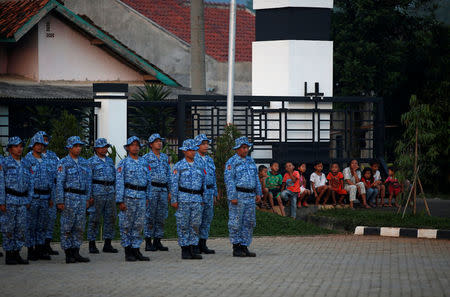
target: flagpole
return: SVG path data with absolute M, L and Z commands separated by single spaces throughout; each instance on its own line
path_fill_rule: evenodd
M 232 124 L 233 122 L 234 95 L 234 86 L 235 54 L 235 49 L 236 27 L 236 0 L 230 0 L 230 11 L 229 34 L 229 40 L 228 63 L 228 77 L 227 100 L 227 124 Z

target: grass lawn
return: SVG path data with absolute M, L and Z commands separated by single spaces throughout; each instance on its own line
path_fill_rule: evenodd
M 391 212 L 372 210 L 362 210 L 340 209 L 331 209 L 329 210 L 322 210 L 317 212 L 314 216 L 320 216 L 331 217 L 353 228 L 357 226 L 382 227 L 395 227 L 418 228 L 445 229 L 450 230 L 450 218 L 431 217 L 425 214 L 419 214 L 415 216 L 410 214 L 405 215 L 403 220 L 401 214 L 396 215 L 396 212 Z

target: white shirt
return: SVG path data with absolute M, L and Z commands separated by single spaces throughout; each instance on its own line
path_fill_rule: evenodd
M 310 182 L 313 182 L 315 188 L 326 185 L 327 179 L 326 181 L 326 177 L 324 173 L 320 173 L 322 174 L 320 176 L 314 172 L 313 172 L 310 177 Z M 312 189 L 312 183 L 311 185 L 311 191 Z
M 351 173 L 350 167 L 348 167 L 343 170 L 344 180 L 344 182 L 347 183 L 346 180 L 351 180 L 355 185 L 356 183 L 356 182 L 355 178 Z M 362 171 L 358 170 L 356 172 L 359 179 L 361 179 L 361 172 Z
M 381 179 L 381 175 L 379 170 L 377 170 L 373 176 L 374 177 L 374 181 L 380 181 Z

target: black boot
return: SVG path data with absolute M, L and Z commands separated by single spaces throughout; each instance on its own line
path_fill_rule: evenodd
M 52 249 L 50 245 L 51 239 L 52 238 L 48 238 L 46 239 L 45 240 L 45 248 L 48 254 L 51 255 L 59 255 L 59 252 Z
M 25 259 L 22 258 L 20 254 L 20 252 L 21 251 L 18 250 L 14 251 L 15 258 L 17 262 L 17 264 L 29 264 L 29 261 Z
M 199 245 L 192 245 L 192 253 L 195 254 L 200 255 L 201 253 Z
M 38 245 L 35 247 L 35 251 L 38 259 L 43 260 L 51 260 L 51 258 L 47 251 L 47 250 L 44 245 Z
M 111 239 L 105 239 L 105 240 L 104 244 L 103 249 L 102 251 L 106 253 L 118 253 L 118 250 L 112 247 L 111 243 Z
M 146 237 L 148 238 L 145 238 L 145 251 L 156 251 L 156 248 L 155 250 L 152 244 L 152 241 L 150 237 Z
M 233 244 L 233 257 L 242 257 L 244 256 L 240 245 L 238 244 Z
M 150 258 L 142 255 L 139 249 L 140 248 L 133 248 L 132 251 L 135 258 L 139 261 L 150 261 Z
M 181 255 L 182 259 L 192 259 L 192 254 L 190 252 L 190 246 L 182 246 L 181 248 L 182 250 Z
M 208 248 L 206 244 L 206 239 L 199 239 L 199 244 L 200 252 L 204 253 L 205 254 L 215 254 L 215 251 Z
M 75 258 L 76 262 L 85 263 L 90 262 L 90 259 L 86 257 L 82 257 L 79 252 L 80 249 L 78 248 L 72 248 L 73 256 Z
M 94 254 L 99 254 L 99 251 L 97 247 L 96 248 L 96 244 L 95 240 L 91 240 L 90 242 L 89 240 L 89 253 Z
M 5 262 L 6 265 L 14 265 L 18 264 L 16 259 L 14 255 L 14 251 L 6 251 Z
M 126 248 L 125 246 L 125 261 L 131 262 L 135 262 L 137 260 L 133 254 L 131 248 L 131 246 L 127 246 Z
M 66 258 L 66 263 L 68 264 L 72 263 L 76 263 L 76 260 L 73 255 L 72 250 L 73 249 L 67 249 L 65 250 L 64 250 Z
M 28 251 L 27 258 L 29 261 L 37 261 L 38 259 L 37 253 L 34 247 L 28 247 Z
M 190 248 L 190 252 L 192 256 L 192 259 L 202 259 L 202 256 L 201 255 L 194 252 L 195 247 L 199 247 L 197 246 L 191 245 Z
M 162 251 L 167 251 L 169 250 L 168 247 L 163 246 L 161 242 L 161 238 L 155 238 L 154 241 L 154 246 L 155 246 L 157 250 Z
M 252 252 L 249 251 L 247 247 L 248 246 L 241 245 L 241 249 L 244 256 L 247 257 L 256 257 L 256 253 Z

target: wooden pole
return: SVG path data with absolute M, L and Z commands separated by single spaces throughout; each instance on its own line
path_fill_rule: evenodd
M 416 126 L 415 145 L 415 153 L 414 168 L 414 172 L 416 172 L 416 177 L 414 178 L 417 178 L 417 174 L 419 174 L 415 171 L 417 170 L 418 156 L 418 127 Z M 416 184 L 413 188 L 414 192 L 413 205 L 413 213 L 416 214 L 416 206 L 417 188 L 417 182 Z
M 418 178 L 418 183 L 420 187 L 421 192 L 423 196 L 423 198 L 422 196 L 427 212 L 430 217 L 431 215 L 430 210 L 427 203 L 424 191 L 419 177 Z

